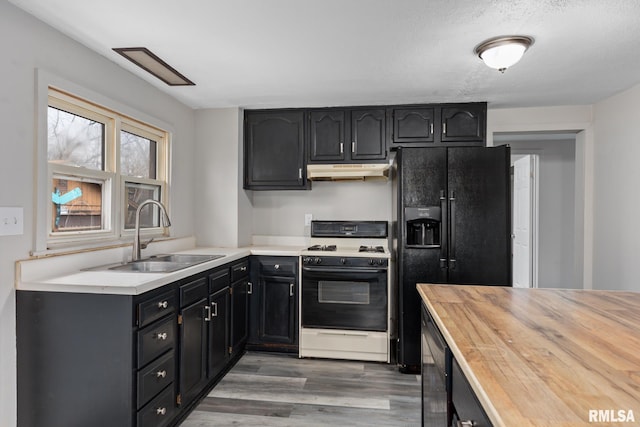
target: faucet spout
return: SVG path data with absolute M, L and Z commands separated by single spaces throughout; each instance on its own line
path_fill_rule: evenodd
M 140 241 L 140 214 L 143 207 L 148 204 L 152 204 L 156 205 L 160 209 L 161 217 L 161 223 L 163 227 L 167 227 L 171 226 L 171 222 L 166 211 L 165 206 L 161 203 L 152 199 L 148 199 L 140 203 L 136 211 L 135 220 L 135 230 L 133 246 L 132 257 L 132 261 L 138 261 L 141 257 L 141 253 L 142 245 Z

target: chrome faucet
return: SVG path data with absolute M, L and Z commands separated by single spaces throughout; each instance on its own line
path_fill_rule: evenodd
M 155 200 L 151 199 L 148 199 L 140 203 L 136 211 L 135 220 L 135 230 L 133 246 L 132 257 L 132 261 L 136 261 L 140 260 L 141 256 L 141 249 L 145 249 L 150 242 L 153 241 L 153 238 L 145 243 L 140 243 L 140 217 L 141 209 L 147 204 L 154 204 L 158 206 L 161 212 L 161 222 L 163 227 L 167 227 L 171 226 L 171 222 L 167 214 L 166 209 L 163 204 Z

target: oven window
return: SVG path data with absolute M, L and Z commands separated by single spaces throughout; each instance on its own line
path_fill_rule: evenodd
M 319 303 L 348 304 L 359 304 L 368 305 L 370 302 L 369 282 L 343 281 L 321 281 L 318 281 L 318 299 Z

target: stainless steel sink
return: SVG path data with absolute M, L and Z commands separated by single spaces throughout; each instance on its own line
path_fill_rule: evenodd
M 178 254 L 168 254 L 152 256 L 141 260 L 118 264 L 113 264 L 86 269 L 84 271 L 90 271 L 103 270 L 128 272 L 145 273 L 167 273 L 176 271 L 209 261 L 224 257 L 224 255 Z
M 176 271 L 190 266 L 194 264 L 163 261 L 155 261 L 141 260 L 139 261 L 131 262 L 110 267 L 107 270 L 120 271 L 138 272 L 159 273 L 163 273 Z
M 182 263 L 189 263 L 193 265 L 200 263 L 209 261 L 217 259 L 222 257 L 225 255 L 212 255 L 190 254 L 169 254 L 163 255 L 152 256 L 147 259 L 150 261 L 173 262 Z

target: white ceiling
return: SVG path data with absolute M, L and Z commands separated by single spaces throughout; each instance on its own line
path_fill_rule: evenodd
M 120 0 L 98 1 L 59 0 L 11 0 L 9 1 L 193 108 L 240 106 L 249 108 L 488 101 L 491 108 L 590 104 L 640 83 L 640 0 L 241 0 Z M 533 36 L 536 41 L 521 61 L 503 74 L 486 67 L 473 53 L 474 47 L 490 37 L 513 34 Z M 170 87 L 122 58 L 111 48 L 145 46 L 197 84 L 193 87 Z

